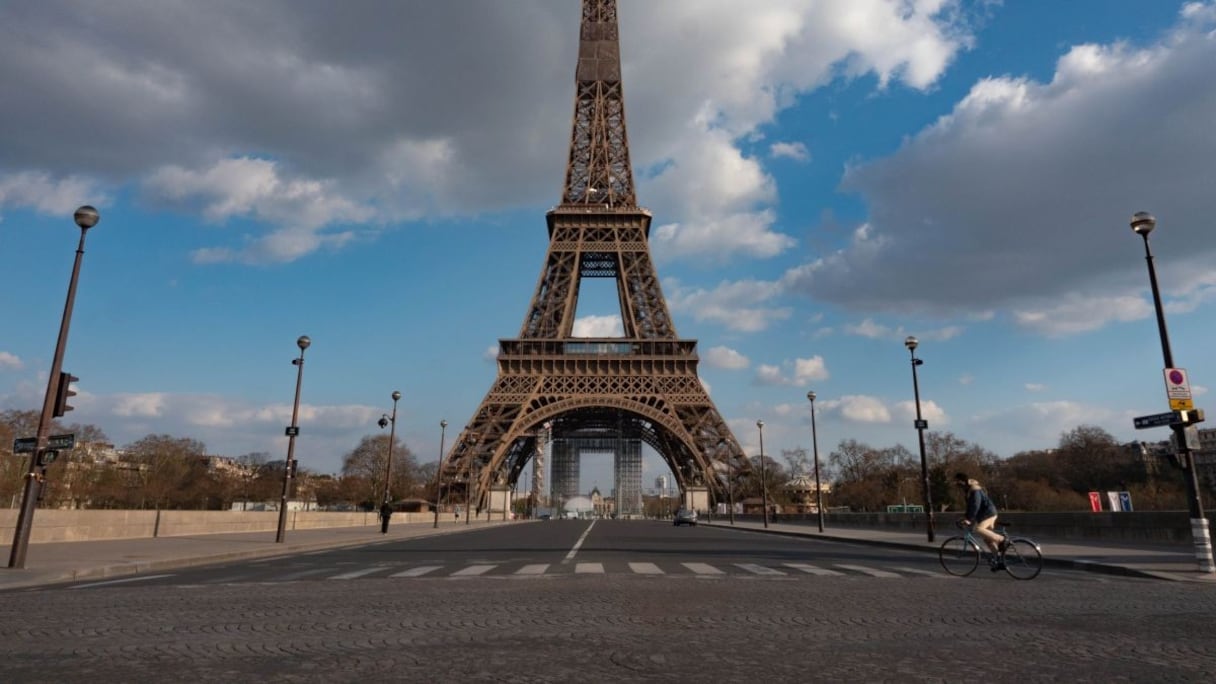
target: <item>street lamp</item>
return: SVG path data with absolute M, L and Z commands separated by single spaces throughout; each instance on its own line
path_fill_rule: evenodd
M 769 526 L 766 469 L 764 457 L 763 436 L 763 432 L 764 422 L 761 420 L 757 420 L 756 424 L 759 430 L 760 448 L 761 479 L 762 489 L 763 522 L 766 529 Z
M 393 446 L 395 441 L 395 425 L 397 414 L 397 403 L 401 397 L 400 391 L 394 391 L 391 395 L 393 402 L 393 407 L 391 416 L 387 414 L 383 414 L 378 423 L 381 429 L 391 424 L 390 435 L 390 439 L 388 444 L 383 502 L 390 503 L 390 490 Z
M 304 365 L 304 352 L 312 343 L 308 336 L 300 336 L 297 340 L 297 345 L 300 350 L 300 356 L 292 360 L 292 364 L 297 366 L 297 377 L 291 423 L 285 432 L 288 437 L 288 450 L 284 470 L 284 479 L 279 510 L 276 538 L 276 543 L 284 542 L 288 498 L 290 494 L 291 481 L 295 473 L 294 448 L 295 440 L 299 430 L 297 426 L 303 365 Z
M 438 462 L 435 480 L 435 492 L 436 498 L 434 510 L 434 528 L 438 528 L 441 474 L 442 470 L 444 455 L 444 444 L 447 424 L 447 420 L 443 419 L 440 421 L 441 431 L 441 439 Z
M 1181 421 L 1172 424 L 1178 455 L 1185 474 L 1193 544 L 1200 572 L 1209 573 L 1216 572 L 1213 560 L 1209 524 L 1204 514 L 1194 458 L 1186 442 L 1186 430 L 1190 423 Z M 1175 368 L 1164 313 L 1156 276 L 1153 256 L 1150 249 L 1149 236 L 1156 224 L 1155 218 L 1147 212 L 1138 212 L 1132 216 L 1131 229 L 1143 239 L 1160 340 L 1166 374 Z
M 816 492 L 816 500 L 818 524 L 818 529 L 821 534 L 824 530 L 824 511 L 822 503 L 822 493 L 820 477 L 820 469 L 817 445 L 816 423 L 814 402 L 817 394 L 813 391 L 808 391 L 807 396 L 810 403 L 811 411 L 811 419 L 813 446 L 813 452 Z
M 470 460 L 469 473 L 466 488 L 466 499 L 465 503 L 466 509 L 465 513 L 466 525 L 471 525 L 472 509 L 472 490 L 476 476 L 476 469 Z
M 35 450 L 31 457 L 22 496 L 22 503 L 14 533 L 9 564 L 9 568 L 24 568 L 26 554 L 32 527 L 32 520 L 50 459 L 55 452 L 47 448 L 53 418 L 70 409 L 64 402 L 71 395 L 68 385 L 77 378 L 62 372 L 62 363 L 65 352 L 87 231 L 99 222 L 99 214 L 93 206 L 83 205 L 74 212 L 74 221 L 81 230 L 47 387 L 37 429 Z
M 916 358 L 915 351 L 918 345 L 917 337 L 909 336 L 903 342 L 910 352 L 914 387 L 916 418 L 914 425 L 918 433 L 919 449 L 920 453 L 923 499 L 926 516 L 927 539 L 930 543 L 935 541 L 934 524 L 934 518 L 931 499 L 930 486 L 924 442 L 924 430 L 928 428 L 928 423 L 922 418 L 918 384 L 917 367 L 923 364 L 923 360 Z

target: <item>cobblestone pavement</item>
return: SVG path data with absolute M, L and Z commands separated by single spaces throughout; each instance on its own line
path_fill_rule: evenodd
M 870 576 L 827 576 L 804 581 L 743 581 L 622 575 L 562 575 L 539 581 L 448 580 L 256 583 L 203 586 L 112 586 L 83 591 L 61 590 L 8 593 L 0 607 L 0 680 L 18 682 L 140 682 L 184 678 L 197 682 L 260 680 L 294 682 L 470 681 L 475 682 L 665 681 L 674 682 L 779 681 L 1216 681 L 1216 643 L 1210 637 L 1216 594 L 1205 586 L 1118 579 L 1108 583 L 995 581 L 995 575 L 955 581 L 898 582 Z

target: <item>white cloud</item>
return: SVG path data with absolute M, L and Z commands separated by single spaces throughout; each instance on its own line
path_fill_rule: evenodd
M 577 337 L 597 338 L 610 337 L 623 337 L 624 333 L 622 320 L 619 314 L 605 316 L 591 315 L 576 319 L 572 327 L 572 336 Z
M 946 412 L 936 402 L 922 398 L 920 402 L 921 417 L 929 423 L 932 430 L 939 430 L 950 422 Z M 916 418 L 916 403 L 912 401 L 901 401 L 896 404 L 897 409 L 906 417 L 909 424 Z
M 683 288 L 677 280 L 669 279 L 664 285 L 669 306 L 673 312 L 689 312 L 697 321 L 710 321 L 721 324 L 732 330 L 747 332 L 756 332 L 764 330 L 774 321 L 788 319 L 792 311 L 787 307 L 760 306 L 780 294 L 779 287 L 773 283 L 751 280 L 721 283 L 713 290 Z
M 777 142 L 770 145 L 769 152 L 770 156 L 774 158 L 787 158 L 799 161 L 810 161 L 810 154 L 805 145 L 800 142 Z
M 144 393 L 142 394 L 119 394 L 112 397 L 111 413 L 119 417 L 152 418 L 161 416 L 168 396 L 162 393 Z
M 824 412 L 836 412 L 843 418 L 849 421 L 861 423 L 889 423 L 891 419 L 890 411 L 882 401 L 875 397 L 863 395 L 845 395 L 838 399 L 822 400 L 817 403 Z
M 498 345 L 491 345 L 484 350 L 482 354 L 482 359 L 491 362 L 496 362 L 499 353 L 499 349 Z
M 0 164 L 0 209 L 6 206 L 19 207 L 28 207 L 47 215 L 71 216 L 77 207 L 84 204 L 104 207 L 109 201 L 107 195 L 101 191 L 96 182 L 76 175 L 70 175 L 56 179 L 46 172 L 27 171 L 5 174 Z
M 0 351 L 0 370 L 18 370 L 24 367 L 24 364 L 19 357 L 9 352 Z
M 735 350 L 724 346 L 717 346 L 709 349 L 701 355 L 705 364 L 709 367 L 730 370 L 739 370 L 747 368 L 750 364 L 749 359 Z
M 1042 309 L 1015 309 L 1012 313 L 1014 321 L 1020 326 L 1050 336 L 1060 336 L 1095 330 L 1112 321 L 1127 321 L 1138 320 L 1153 315 L 1152 304 L 1138 296 L 1106 296 L 1084 297 L 1078 295 L 1067 298 L 1064 302 L 1056 301 L 1045 303 Z
M 756 385 L 776 385 L 805 387 L 812 382 L 826 380 L 830 375 L 821 355 L 805 359 L 786 360 L 780 367 L 761 363 L 757 368 L 754 381 Z
M 1024 388 L 1029 392 L 1041 392 L 1046 390 L 1047 386 L 1043 384 L 1039 383 L 1025 383 Z
M 982 79 L 947 115 L 909 139 L 892 156 L 855 165 L 846 172 L 843 189 L 860 193 L 871 209 L 868 223 L 849 246 L 789 271 L 786 285 L 818 301 L 864 310 L 909 314 L 974 315 L 996 310 L 1014 312 L 1016 324 L 1046 335 L 1070 335 L 1145 315 L 1145 304 L 1133 301 L 1146 285 L 1135 236 L 1127 228 L 1130 215 L 1140 209 L 1168 211 L 1170 233 L 1154 234 L 1154 253 L 1180 272 L 1207 270 L 1216 254 L 1216 233 L 1208 230 L 1211 159 L 1216 156 L 1216 137 L 1210 136 L 1210 122 L 1215 119 L 1216 47 L 1206 4 L 1160 42 L 1139 48 L 1125 43 L 1076 45 L 1058 60 L 1053 78 L 1047 83 L 1016 75 Z M 1190 290 L 1195 301 L 1211 301 L 1210 282 Z M 1174 282 L 1178 307 L 1193 306 Z

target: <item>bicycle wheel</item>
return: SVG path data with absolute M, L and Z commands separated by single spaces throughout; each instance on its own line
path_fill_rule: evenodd
M 1020 580 L 1029 580 L 1035 578 L 1042 570 L 1042 554 L 1036 543 L 1026 539 L 1012 539 L 1004 554 L 1005 569 L 1013 577 Z
M 942 566 L 949 574 L 957 576 L 968 576 L 975 570 L 978 565 L 980 557 L 980 550 L 974 543 L 964 537 L 957 536 L 947 539 L 941 546 L 939 552 L 939 558 Z

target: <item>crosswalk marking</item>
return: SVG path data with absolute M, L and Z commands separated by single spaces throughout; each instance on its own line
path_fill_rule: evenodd
M 893 570 L 897 570 L 904 573 L 919 575 L 936 578 L 949 578 L 954 577 L 944 573 L 908 567 L 894 567 Z
M 785 575 L 785 573 L 775 569 L 755 564 L 741 563 L 735 563 L 736 567 L 738 567 L 754 574 L 768 576 Z
M 836 567 L 859 572 L 873 577 L 882 578 L 897 578 L 901 576 L 895 573 L 864 566 L 838 564 L 834 566 Z
M 820 576 L 842 576 L 843 573 L 809 564 L 801 563 L 785 563 L 784 566 L 809 574 Z
M 628 564 L 631 570 L 636 574 L 644 574 L 651 575 L 666 574 L 658 566 L 653 563 L 636 563 L 632 562 Z
M 530 564 L 522 567 L 514 574 L 519 575 L 540 575 L 545 573 L 549 569 L 549 564 Z
M 695 573 L 701 575 L 722 575 L 726 573 L 711 565 L 705 563 L 687 562 L 682 564 L 683 566 Z
M 604 574 L 605 571 L 602 563 L 577 563 L 575 569 L 576 574 Z
M 442 568 L 442 566 L 419 566 L 400 572 L 389 575 L 389 577 L 395 578 L 400 577 L 419 577 L 425 575 Z
M 79 589 L 126 583 L 164 578 L 174 576 L 171 574 L 161 574 L 159 575 L 150 575 L 111 580 L 95 582 L 72 586 L 71 589 Z
M 329 577 L 330 580 L 347 580 L 356 578 L 383 570 L 383 566 L 375 566 L 370 568 L 365 568 L 336 575 Z
M 475 576 L 483 574 L 497 567 L 497 565 L 471 565 L 453 573 L 452 576 Z

